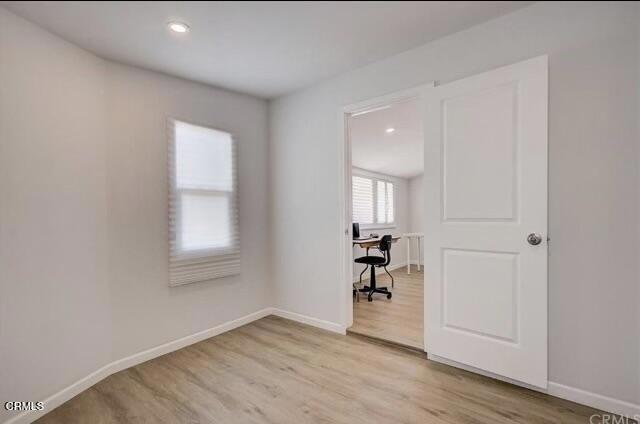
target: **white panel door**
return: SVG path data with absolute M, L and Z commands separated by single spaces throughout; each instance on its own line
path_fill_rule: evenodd
M 426 293 L 425 336 L 427 353 L 542 388 L 547 387 L 547 143 L 548 65 L 544 56 L 436 87 L 425 91 L 425 189 L 426 193 L 425 266 Z

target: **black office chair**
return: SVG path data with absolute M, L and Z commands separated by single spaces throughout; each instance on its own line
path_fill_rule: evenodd
M 383 267 L 387 273 L 390 275 L 386 268 L 389 264 L 391 260 L 391 256 L 390 254 L 392 242 L 392 235 L 384 235 L 379 242 L 378 249 L 385 256 L 373 256 L 369 255 L 355 259 L 356 263 L 364 264 L 368 267 L 371 266 L 370 286 L 365 286 L 360 292 L 368 293 L 368 301 L 372 302 L 374 293 L 386 294 L 388 299 L 392 299 L 392 293 L 385 287 L 377 287 L 376 283 L 375 268 L 378 267 Z

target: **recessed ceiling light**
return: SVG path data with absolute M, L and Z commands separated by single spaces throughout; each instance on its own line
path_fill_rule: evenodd
M 395 130 L 395 128 L 391 127 L 389 128 L 388 128 L 384 131 L 387 131 L 385 132 L 389 134 L 394 132 Z
M 173 32 L 180 33 L 185 33 L 189 31 L 190 27 L 185 23 L 173 21 L 167 24 L 167 25 Z

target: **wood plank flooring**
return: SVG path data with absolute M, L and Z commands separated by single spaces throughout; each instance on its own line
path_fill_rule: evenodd
M 405 266 L 391 271 L 395 281 L 395 287 L 391 290 L 391 280 L 388 275 L 384 274 L 380 276 L 376 275 L 377 285 L 382 286 L 387 286 L 393 293 L 392 299 L 388 299 L 383 295 L 374 295 L 373 302 L 368 302 L 366 295 L 361 293 L 359 302 L 354 302 L 353 319 L 353 326 L 349 328 L 350 332 L 361 334 L 416 348 L 423 350 L 424 327 L 423 298 L 424 289 L 423 284 L 424 272 L 417 272 L 417 266 L 412 265 L 411 274 L 407 275 Z M 368 284 L 368 280 L 363 280 L 363 284 Z
M 280 424 L 321 423 L 353 424 L 390 423 L 442 424 L 447 423 L 499 424 L 514 423 L 587 423 L 595 410 L 430 361 L 422 353 L 372 341 L 364 337 L 352 335 L 343 336 L 272 316 L 112 375 L 41 418 L 38 422 L 47 424 L 102 423 L 276 423 Z

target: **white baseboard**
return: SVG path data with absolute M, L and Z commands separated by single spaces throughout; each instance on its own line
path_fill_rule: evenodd
M 272 308 L 272 314 L 277 316 L 326 330 L 343 335 L 346 334 L 346 327 L 342 325 L 332 322 L 315 318 L 300 314 L 283 310 L 276 308 Z
M 636 404 L 612 398 L 583 390 L 553 382 L 549 382 L 547 393 L 553 396 L 591 407 L 607 412 L 634 419 L 640 423 L 640 404 Z
M 229 331 L 270 315 L 274 315 L 337 333 L 346 335 L 346 328 L 339 324 L 275 308 L 265 308 L 256 312 L 202 331 L 143 351 L 110 363 L 43 400 L 44 409 L 40 411 L 24 411 L 4 422 L 4 424 L 26 424 L 31 423 L 52 410 L 109 376 L 115 373 L 152 359 Z
M 45 408 L 41 411 L 24 411 L 10 418 L 3 424 L 26 424 L 31 423 L 39 418 L 110 375 L 133 366 L 245 325 L 270 315 L 277 316 L 340 334 L 346 334 L 346 329 L 343 325 L 276 308 L 264 308 L 264 309 L 208 329 L 146 350 L 108 364 L 49 397 L 43 401 Z M 553 382 L 549 382 L 547 391 L 527 385 L 470 367 L 433 355 L 429 355 L 429 359 L 514 384 L 608 412 L 640 420 L 640 405 L 616 399 L 568 386 Z
M 242 317 L 182 338 L 157 346 L 116 361 L 112 362 L 56 393 L 44 400 L 44 409 L 40 411 L 24 411 L 8 420 L 3 424 L 26 424 L 34 421 L 110 375 L 125 369 L 209 338 L 237 328 L 272 314 L 272 308 L 266 308 Z
M 552 396 L 567 400 L 607 412 L 630 418 L 640 422 L 640 405 L 616 399 L 595 393 L 549 381 L 548 386 L 546 390 L 481 370 L 434 355 L 428 354 L 428 359 L 447 365 L 462 369 L 529 389 L 548 394 Z

